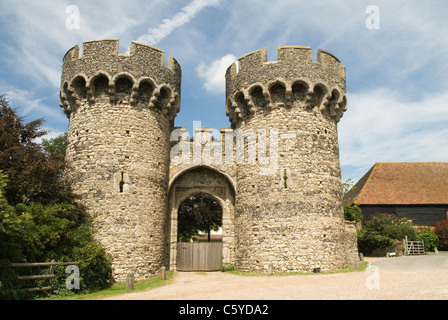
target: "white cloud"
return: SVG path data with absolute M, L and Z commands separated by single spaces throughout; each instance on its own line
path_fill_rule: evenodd
M 227 54 L 219 59 L 215 60 L 208 66 L 201 62 L 196 69 L 197 73 L 200 78 L 204 79 L 204 86 L 207 91 L 212 92 L 225 92 L 225 73 L 228 67 L 238 59 L 231 54 Z
M 448 131 L 441 121 L 448 121 L 446 108 L 447 94 L 448 51 L 446 13 L 447 4 L 442 1 L 399 0 L 395 1 L 377 0 L 373 3 L 352 0 L 308 1 L 285 0 L 274 2 L 254 0 L 204 0 L 174 1 L 110 0 L 106 8 L 102 2 L 86 2 L 66 0 L 20 0 L 16 1 L 0 0 L 0 26 L 2 30 L 3 54 L 0 58 L 0 93 L 7 93 L 29 117 L 44 116 L 55 123 L 54 127 L 67 122 L 58 105 L 58 91 L 62 57 L 69 48 L 84 41 L 111 37 L 120 39 L 120 51 L 133 40 L 155 45 L 165 38 L 163 50 L 176 58 L 183 65 L 183 84 L 194 82 L 195 75 L 204 82 L 205 90 L 211 93 L 222 93 L 225 89 L 225 69 L 240 56 L 260 48 L 267 48 L 268 60 L 277 60 L 276 52 L 279 45 L 306 45 L 312 47 L 314 60 L 319 47 L 336 55 L 347 68 L 347 82 L 349 94 L 349 108 L 339 125 L 342 166 L 362 172 L 378 161 L 446 161 Z M 366 8 L 370 4 L 378 5 L 381 16 L 380 30 L 369 30 L 365 28 Z M 80 12 L 80 30 L 66 29 L 66 7 L 73 4 L 78 5 Z M 190 107 L 185 102 L 181 109 L 193 113 L 203 109 Z M 194 90 L 184 90 L 183 101 L 195 94 Z M 222 116 L 222 126 L 227 126 L 227 118 Z M 212 6 L 217 6 L 218 10 L 206 10 Z M 213 61 L 207 57 L 221 57 Z M 181 112 L 179 119 L 186 113 Z
M 369 92 L 349 94 L 348 109 L 339 124 L 339 142 L 342 167 L 350 168 L 360 179 L 359 174 L 364 173 L 376 162 L 431 162 L 446 161 L 448 157 L 448 125 L 448 109 L 446 105 L 448 92 L 425 98 L 420 101 L 410 101 L 400 93 L 387 89 L 378 89 Z M 346 177 L 350 177 L 350 173 L 345 172 Z
M 8 53 L 0 58 L 1 63 L 9 68 L 16 74 L 24 75 L 37 86 L 58 88 L 60 84 L 61 60 L 67 50 L 75 45 L 81 45 L 85 41 L 107 38 L 114 38 L 121 37 L 125 46 L 129 47 L 133 28 L 153 19 L 153 15 L 161 14 L 154 8 L 164 1 L 154 0 L 148 3 L 139 0 L 115 1 L 108 2 L 108 9 L 104 10 L 104 3 L 98 2 L 83 2 L 76 5 L 79 9 L 80 22 L 79 29 L 67 29 L 67 20 L 72 16 L 65 10 L 73 3 L 68 0 L 61 1 L 43 0 L 37 1 L 22 0 L 18 1 L 0 1 L 0 17 L 3 34 L 1 38 L 6 37 L 3 50 Z
M 35 139 L 34 142 L 38 144 L 42 144 L 43 139 L 48 140 L 53 139 L 65 133 L 66 132 L 52 130 L 52 129 L 43 127 L 43 130 L 48 132 L 47 134 L 41 137 Z
M 362 82 L 368 82 L 367 73 L 371 72 L 389 85 L 401 82 L 405 90 L 411 90 L 408 79 L 414 77 L 424 86 L 423 77 L 434 77 L 438 86 L 448 85 L 448 79 L 445 75 L 448 70 L 448 64 L 445 58 L 448 53 L 448 43 L 445 39 L 448 29 L 445 16 L 446 4 L 439 1 L 397 1 L 377 0 L 373 3 L 343 0 L 299 2 L 295 0 L 269 1 L 246 0 L 234 5 L 225 6 L 229 13 L 225 18 L 221 33 L 216 38 L 221 46 L 227 47 L 227 52 L 242 54 L 261 48 L 267 47 L 269 60 L 276 60 L 276 49 L 278 45 L 304 45 L 312 47 L 314 60 L 318 47 L 336 55 L 348 69 L 346 70 Z M 368 30 L 364 24 L 367 18 L 366 9 L 371 4 L 376 4 L 380 10 L 380 30 Z
M 145 43 L 152 45 L 156 45 L 158 43 L 176 29 L 189 22 L 197 15 L 200 11 L 209 6 L 213 6 L 218 4 L 220 0 L 193 0 L 179 12 L 169 19 L 164 19 L 161 24 L 154 28 L 150 28 L 147 30 L 147 34 L 140 36 L 137 41 Z
M 36 97 L 36 94 L 27 90 L 10 88 L 2 92 L 10 102 L 12 107 L 19 108 L 20 115 L 25 117 L 29 115 L 35 118 L 39 118 L 50 119 L 57 122 L 64 123 L 68 122 L 66 117 L 61 110 L 55 109 L 55 107 L 51 107 L 43 103 L 44 98 L 40 98 Z

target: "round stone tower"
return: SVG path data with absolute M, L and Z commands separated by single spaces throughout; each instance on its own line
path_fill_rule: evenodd
M 236 269 L 250 271 L 265 271 L 271 262 L 274 270 L 287 272 L 337 269 L 345 267 L 350 260 L 347 245 L 342 200 L 337 124 L 346 109 L 345 82 L 345 69 L 336 57 L 320 49 L 317 54 L 318 62 L 312 62 L 311 48 L 300 46 L 281 46 L 278 50 L 278 61 L 268 62 L 265 49 L 246 54 L 228 69 L 226 75 L 226 110 L 233 128 L 245 139 L 245 157 L 236 166 L 236 183 L 237 187 L 235 213 Z
M 174 59 L 170 58 L 166 67 L 164 52 L 154 47 L 132 42 L 129 54 L 118 54 L 118 39 L 107 39 L 83 43 L 82 57 L 80 57 L 78 45 L 69 50 L 63 60 L 60 103 L 69 119 L 66 174 L 81 202 L 98 223 L 97 237 L 113 257 L 113 277 L 118 280 L 124 280 L 127 272 L 133 271 L 137 280 L 156 274 L 162 266 L 167 265 L 166 229 L 167 195 L 170 145 L 169 138 L 174 119 L 180 107 L 181 68 Z

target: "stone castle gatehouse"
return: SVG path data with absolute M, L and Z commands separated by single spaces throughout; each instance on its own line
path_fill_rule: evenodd
M 180 109 L 181 85 L 181 67 L 174 58 L 170 58 L 166 67 L 164 52 L 151 46 L 133 42 L 129 54 L 118 54 L 118 39 L 84 42 L 82 57 L 77 46 L 69 50 L 63 60 L 60 104 L 69 119 L 67 158 L 67 174 L 74 191 L 98 223 L 97 237 L 113 257 L 114 279 L 123 280 L 128 271 L 133 271 L 137 279 L 144 279 L 157 273 L 162 266 L 176 270 L 178 211 L 180 204 L 191 195 L 206 194 L 217 200 L 222 207 L 223 217 L 222 262 L 244 271 L 265 271 L 271 262 L 275 271 L 285 272 L 310 271 L 317 267 L 326 270 L 342 268 L 357 258 L 356 234 L 352 225 L 345 223 L 343 214 L 337 125 L 347 106 L 345 91 L 345 69 L 332 54 L 319 49 L 317 62 L 313 61 L 310 48 L 301 46 L 280 46 L 277 61 L 267 62 L 265 49 L 246 54 L 228 68 L 226 75 L 226 110 L 231 126 L 217 131 L 210 128 L 196 128 L 193 139 L 187 136 L 186 129 L 173 126 L 175 118 Z

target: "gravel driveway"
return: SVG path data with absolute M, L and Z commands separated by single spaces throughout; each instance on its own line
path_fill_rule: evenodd
M 429 254 L 422 256 L 410 256 L 386 258 L 365 258 L 370 262 L 370 266 L 366 271 L 332 274 L 317 274 L 292 276 L 266 276 L 260 277 L 242 276 L 219 272 L 200 273 L 196 272 L 178 272 L 172 282 L 165 286 L 142 292 L 130 293 L 109 298 L 123 300 L 305 300 L 309 299 L 318 300 L 358 299 L 367 300 L 377 299 L 390 300 L 405 300 L 448 299 L 448 254 Z

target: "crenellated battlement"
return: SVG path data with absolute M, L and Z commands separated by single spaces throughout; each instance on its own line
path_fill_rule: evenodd
M 83 44 L 82 57 L 77 45 L 70 49 L 63 58 L 62 77 L 62 83 L 69 81 L 79 74 L 84 74 L 88 77 L 92 77 L 99 72 L 113 76 L 121 72 L 127 72 L 137 79 L 146 76 L 151 76 L 158 83 L 171 83 L 175 88 L 180 90 L 181 73 L 182 73 L 179 63 L 171 56 L 168 60 L 168 64 L 165 66 L 165 55 L 164 51 L 154 47 L 136 42 L 131 43 L 129 54 L 122 54 L 118 52 L 119 44 L 118 39 L 105 39 L 101 40 L 89 41 Z
M 168 65 L 165 65 L 165 55 L 164 51 L 155 47 L 137 42 L 133 41 L 131 43 L 129 54 L 123 54 L 119 53 L 119 39 L 103 39 L 101 40 L 96 40 L 84 42 L 83 45 L 82 57 L 79 56 L 80 52 L 78 44 L 70 49 L 63 58 L 63 62 L 66 63 L 72 62 L 79 59 L 107 59 L 109 56 L 113 58 L 118 57 L 126 58 L 127 57 L 132 57 L 135 59 L 142 59 L 150 61 L 160 61 L 160 66 L 176 72 L 181 69 L 177 61 L 172 57 L 169 58 Z
M 238 66 L 234 63 L 227 71 L 228 75 L 234 77 L 238 76 L 239 74 L 252 73 L 259 69 L 265 69 L 270 67 L 277 68 L 282 65 L 288 68 L 299 66 L 314 65 L 314 68 L 319 67 L 326 69 L 328 69 L 327 72 L 333 72 L 337 74 L 345 80 L 345 68 L 334 55 L 324 50 L 318 49 L 317 54 L 317 62 L 313 62 L 311 48 L 306 46 L 278 46 L 278 61 L 267 61 L 267 52 L 265 48 L 260 49 L 246 54 L 242 56 L 238 59 Z
M 267 54 L 266 49 L 260 49 L 240 57 L 237 63 L 232 64 L 228 69 L 226 75 L 226 92 L 227 98 L 226 111 L 233 128 L 240 121 L 249 119 L 257 112 L 264 112 L 281 107 L 289 108 L 294 107 L 310 110 L 317 109 L 338 122 L 346 108 L 345 85 L 345 69 L 338 59 L 330 53 L 319 49 L 317 53 L 317 61 L 313 61 L 311 48 L 304 46 L 279 46 L 278 51 L 278 61 L 267 61 Z
M 129 54 L 122 54 L 118 53 L 119 43 L 118 39 L 104 39 L 84 42 L 82 56 L 80 56 L 79 47 L 75 46 L 67 52 L 63 59 L 60 104 L 68 116 L 82 105 L 92 105 L 99 102 L 106 102 L 112 104 L 122 104 L 157 110 L 166 115 L 172 120 L 180 110 L 181 68 L 177 61 L 171 57 L 167 60 L 169 65 L 165 65 L 165 52 L 155 47 L 132 41 Z
M 189 133 L 186 127 L 175 127 L 174 118 L 180 110 L 181 68 L 174 58 L 165 59 L 165 51 L 133 41 L 128 53 L 119 53 L 119 43 L 116 38 L 84 42 L 82 48 L 75 46 L 67 52 L 63 59 L 60 95 L 60 104 L 69 119 L 65 176 L 79 202 L 95 220 L 95 236 L 113 258 L 112 273 L 115 280 L 121 281 L 132 271 L 137 280 L 153 277 L 163 266 L 184 271 L 179 244 L 180 208 L 184 200 L 194 195 L 207 195 L 221 205 L 222 214 L 222 261 L 218 263 L 233 265 L 238 271 L 265 272 L 268 268 L 277 272 L 300 272 L 320 268 L 324 270 L 343 269 L 356 258 L 356 239 L 348 238 L 343 221 L 337 123 L 346 109 L 345 69 L 337 58 L 323 50 L 317 50 L 317 60 L 313 61 L 311 48 L 302 46 L 279 46 L 277 61 L 268 61 L 266 48 L 243 55 L 239 61 L 228 68 L 226 75 L 226 110 L 232 127 L 219 129 L 196 126 Z

